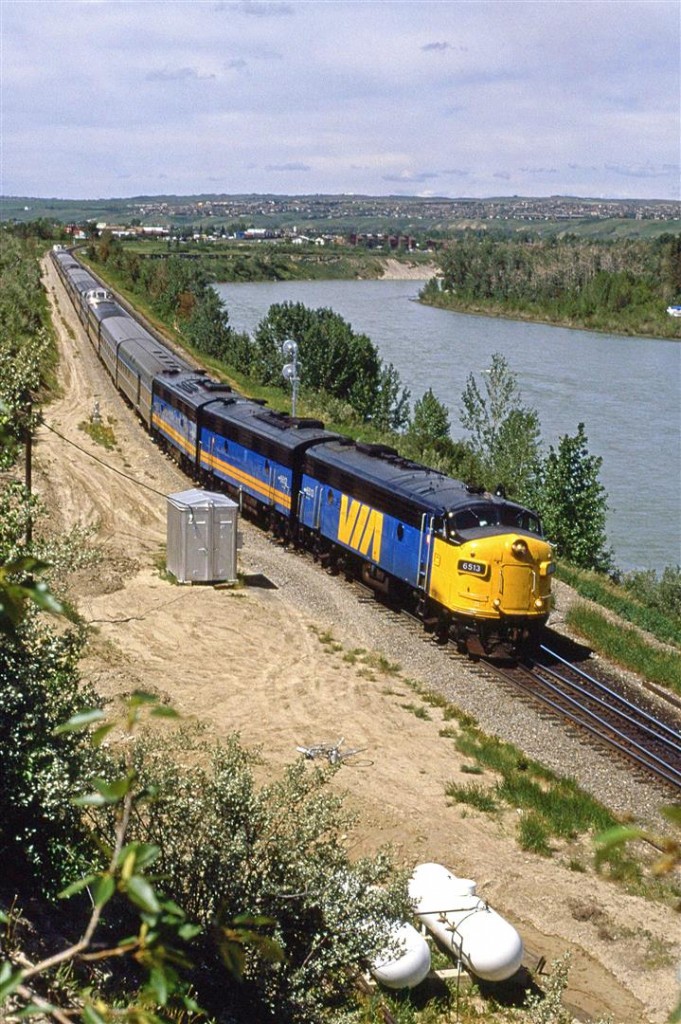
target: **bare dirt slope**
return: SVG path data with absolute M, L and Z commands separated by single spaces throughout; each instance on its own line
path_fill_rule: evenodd
M 164 695 L 182 713 L 207 723 L 219 736 L 237 729 L 246 745 L 261 745 L 273 772 L 296 756 L 295 745 L 345 736 L 347 745 L 367 748 L 367 767 L 342 767 L 336 780 L 360 815 L 355 837 L 356 850 L 366 852 L 392 842 L 398 862 L 407 866 L 429 860 L 442 862 L 458 874 L 476 879 L 481 894 L 519 929 L 530 952 L 551 960 L 569 949 L 573 963 L 567 1000 L 580 1016 L 611 1014 L 615 1024 L 646 1024 L 665 1021 L 676 995 L 674 962 L 679 960 L 678 920 L 671 911 L 626 895 L 592 874 L 568 870 L 569 851 L 559 851 L 550 861 L 519 851 L 513 837 L 513 815 L 495 822 L 473 811 L 447 805 L 444 784 L 459 775 L 460 760 L 450 740 L 440 736 L 441 714 L 434 708 L 428 721 L 414 716 L 415 696 L 401 677 L 343 659 L 353 645 L 371 649 L 374 609 L 357 606 L 357 599 L 303 558 L 282 552 L 246 523 L 241 565 L 256 585 L 262 572 L 277 588 L 250 585 L 238 590 L 172 586 L 156 569 L 165 541 L 166 495 L 193 486 L 153 444 L 116 392 L 83 334 L 49 261 L 44 269 L 60 348 L 61 397 L 45 410 L 45 421 L 71 443 L 44 427 L 38 433 L 35 458 L 37 487 L 52 513 L 55 529 L 66 529 L 77 523 L 94 525 L 106 559 L 97 571 L 81 572 L 73 585 L 81 614 L 96 627 L 82 673 L 110 698 L 140 687 Z M 113 426 L 118 448 L 109 452 L 94 444 L 78 425 L 89 417 L 96 397 L 102 417 Z M 400 631 L 395 627 L 393 648 L 381 653 L 399 662 Z M 344 646 L 339 651 L 319 638 L 329 629 Z M 298 593 L 303 580 L 308 596 L 302 604 Z M 585 861 L 590 854 L 587 842 L 580 854 Z

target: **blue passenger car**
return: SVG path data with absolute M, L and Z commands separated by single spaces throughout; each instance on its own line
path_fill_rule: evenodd
M 325 430 L 321 422 L 313 419 L 291 417 L 249 401 L 217 403 L 202 410 L 200 424 L 200 465 L 205 472 L 221 480 L 254 510 L 262 512 L 264 507 L 283 519 L 295 516 L 295 496 L 298 490 L 300 457 L 307 447 L 338 436 Z
M 152 428 L 155 433 L 161 436 L 180 461 L 189 463 L 195 472 L 199 463 L 198 447 L 199 423 L 202 409 L 220 401 L 231 402 L 238 397 L 229 386 L 214 380 L 199 371 L 185 371 L 176 374 L 166 373 L 155 380 L 153 393 Z

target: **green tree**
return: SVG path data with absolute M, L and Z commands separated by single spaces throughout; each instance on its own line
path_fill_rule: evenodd
M 580 423 L 575 436 L 562 435 L 556 448 L 551 446 L 542 468 L 536 504 L 542 518 L 547 536 L 556 545 L 559 556 L 580 567 L 604 572 L 612 568 L 612 554 L 606 545 L 607 494 L 599 479 L 602 458 L 589 454 L 584 424 Z
M 371 420 L 385 429 L 400 429 L 408 419 L 408 392 L 403 388 L 394 366 L 383 364 L 374 345 L 366 335 L 356 333 L 342 317 L 327 307 L 313 310 L 300 303 L 284 303 L 271 306 L 266 317 L 259 324 L 254 337 L 254 373 L 262 383 L 280 385 L 284 359 L 281 351 L 284 340 L 293 339 L 298 345 L 299 371 L 303 388 L 328 394 L 345 401 L 365 420 Z
M 412 419 L 407 432 L 410 438 L 419 446 L 424 448 L 433 447 L 450 438 L 451 427 L 448 410 L 444 404 L 437 399 L 430 387 L 421 398 L 415 402 Z
M 483 482 L 489 490 L 501 483 L 509 495 L 525 501 L 532 492 L 540 461 L 540 426 L 537 412 L 522 404 L 516 376 L 510 369 L 503 355 L 496 353 L 491 358 L 490 368 L 484 372 L 484 385 L 481 389 L 473 374 L 469 375 L 462 397 L 460 419 L 464 428 L 469 431 L 472 450 L 482 466 Z

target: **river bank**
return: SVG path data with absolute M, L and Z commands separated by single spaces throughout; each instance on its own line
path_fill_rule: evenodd
M 581 322 L 577 318 L 565 317 L 550 317 L 542 313 L 529 311 L 516 312 L 501 308 L 493 303 L 487 304 L 469 302 L 458 300 L 452 296 L 443 297 L 440 302 L 436 296 L 425 297 L 420 293 L 419 303 L 447 312 L 526 323 L 530 323 L 607 335 L 665 341 L 681 341 L 681 320 L 674 321 L 670 316 L 669 332 L 637 330 L 630 329 L 626 324 L 614 326 L 601 327 Z

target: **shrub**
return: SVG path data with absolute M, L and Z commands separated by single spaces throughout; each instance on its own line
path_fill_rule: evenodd
M 97 759 L 88 743 L 75 735 L 53 735 L 58 724 L 97 701 L 93 692 L 79 684 L 77 665 L 84 639 L 82 633 L 70 631 L 57 635 L 30 615 L 15 638 L 0 638 L 0 755 L 3 781 L 0 790 L 0 857 L 5 867 L 5 880 L 24 886 L 32 879 L 42 891 L 53 895 L 72 879 L 91 849 L 79 812 L 70 802 L 77 782 L 86 784 L 96 769 Z
M 300 760 L 287 768 L 282 778 L 258 789 L 254 779 L 255 758 L 233 736 L 225 745 L 209 746 L 196 731 L 184 729 L 180 735 L 163 739 L 146 737 L 137 745 L 135 760 L 141 786 L 159 793 L 131 825 L 132 838 L 158 845 L 161 852 L 158 865 L 167 893 L 220 944 L 224 924 L 246 913 L 273 921 L 271 937 L 281 946 L 284 961 L 274 966 L 253 947 L 244 951 L 243 984 L 235 985 L 220 971 L 219 993 L 197 980 L 199 1002 L 209 1010 L 239 1010 L 254 1020 L 276 1015 L 277 1021 L 310 1024 L 345 995 L 359 966 L 386 944 L 387 924 L 405 909 L 402 888 L 387 890 L 376 887 L 387 879 L 390 866 L 385 856 L 350 863 L 344 839 L 353 819 L 329 788 L 334 769 L 321 770 Z M 215 946 L 205 943 L 196 959 L 203 964 L 202 978 L 219 965 Z M 176 753 L 183 749 L 188 763 L 177 764 Z

